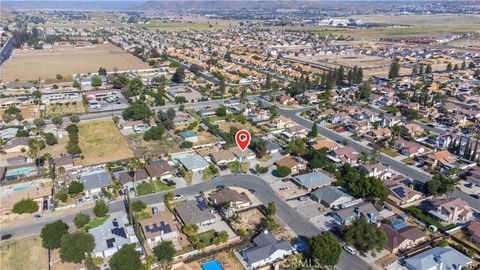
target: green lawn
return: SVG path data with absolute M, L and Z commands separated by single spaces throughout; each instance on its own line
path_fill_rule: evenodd
M 208 168 L 207 168 L 203 170 L 203 174 L 202 179 L 205 180 L 212 180 L 213 177 L 219 175 L 219 168 L 216 168 L 216 172 L 214 173 L 209 166 Z
M 388 148 L 381 147 L 377 149 L 379 151 L 383 153 L 392 157 L 395 157 L 399 155 L 399 154 L 396 150 Z
M 95 228 L 103 224 L 110 216 L 111 215 L 107 215 L 107 216 L 100 218 L 95 219 L 91 221 L 83 227 L 83 231 L 84 229 L 87 233 L 89 230 L 90 229 Z
M 428 124 L 433 122 L 433 120 L 428 118 L 420 118 L 417 120 L 423 123 Z
M 215 116 L 208 117 L 208 120 L 212 123 L 216 122 L 217 121 L 225 120 L 226 118 L 227 117 L 222 117 L 214 115 Z
M 172 186 L 170 186 L 165 183 L 164 182 L 160 180 L 157 180 L 153 182 L 154 185 L 157 193 L 158 192 L 169 190 L 175 188 Z
M 214 229 L 207 231 L 199 234 L 197 235 L 199 239 L 200 242 L 204 244 L 205 247 L 210 245 L 213 243 L 211 243 L 216 233 Z
M 146 219 L 151 218 L 151 215 L 152 217 L 150 210 L 151 212 L 150 208 L 147 208 L 142 211 L 136 214 L 137 221 L 138 220 L 142 220 Z
M 248 162 L 242 162 L 242 163 L 238 161 L 234 161 L 227 164 L 228 167 L 231 172 L 234 173 L 242 172 L 246 173 L 250 167 L 250 163 Z
M 149 182 L 144 182 L 146 183 L 141 183 L 136 185 L 136 192 L 137 196 L 139 195 L 143 195 L 155 193 L 155 187 Z
M 403 162 L 407 164 L 413 163 L 414 159 L 413 157 L 408 157 L 404 159 L 402 159 L 402 163 Z

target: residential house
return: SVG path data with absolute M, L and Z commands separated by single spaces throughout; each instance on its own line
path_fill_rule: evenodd
M 91 170 L 88 169 L 83 171 L 81 174 L 80 181 L 84 186 L 84 191 L 91 194 L 99 193 L 102 187 L 104 187 L 113 183 L 110 174 L 103 166 L 99 168 L 94 168 Z
M 329 151 L 331 151 L 337 149 L 338 147 L 337 143 L 327 139 L 318 139 L 310 145 L 311 148 L 315 150 L 320 150 L 324 148 L 325 148 Z
M 244 259 L 249 269 L 255 269 L 272 263 L 281 260 L 292 253 L 292 247 L 290 243 L 286 240 L 277 240 L 274 235 L 263 232 L 253 239 L 253 247 L 247 249 L 242 252 L 242 256 Z
M 358 153 L 353 147 L 347 146 L 345 147 L 336 149 L 331 152 L 331 157 L 333 157 L 334 161 L 337 162 L 348 163 L 354 165 L 358 164 L 357 163 L 358 157 Z
M 158 160 L 153 160 L 148 163 L 150 164 L 145 165 L 145 169 L 149 176 L 153 179 L 154 179 L 158 178 L 163 180 L 166 179 L 172 178 L 174 174 L 174 169 L 167 161 L 160 159 Z
M 364 172 L 366 176 L 371 177 L 375 177 L 379 178 L 383 180 L 390 178 L 393 176 L 393 172 L 387 167 L 380 163 L 376 163 L 374 164 L 367 164 L 361 165 L 360 169 Z
M 365 134 L 362 136 L 367 140 L 371 142 L 378 142 L 387 139 L 391 138 L 392 134 L 391 130 L 388 128 L 380 128 L 376 129 L 370 130 Z
M 469 240 L 473 243 L 474 243 L 478 246 L 480 246 L 480 221 L 478 220 L 473 222 L 467 227 L 467 231 L 469 236 Z
M 343 204 L 351 202 L 353 199 L 353 197 L 343 192 L 339 187 L 326 185 L 321 187 L 310 193 L 310 197 L 314 200 L 322 203 L 326 206 L 330 208 L 339 208 Z
M 362 217 L 367 219 L 371 223 L 375 223 L 379 221 L 379 213 L 374 206 L 374 205 L 368 202 L 364 202 L 345 208 L 343 208 L 332 212 L 332 217 L 340 224 L 345 226 L 351 224 L 355 218 Z
M 299 175 L 293 178 L 293 182 L 294 182 L 301 187 L 308 190 L 313 190 L 322 186 L 329 185 L 333 182 L 336 181 L 330 177 L 319 171 L 314 171 L 316 172 L 306 173 L 308 174 Z
M 213 203 L 216 204 L 220 204 L 229 203 L 231 208 L 238 209 L 244 208 L 250 206 L 251 202 L 248 196 L 244 193 L 239 193 L 238 191 L 227 188 L 223 188 L 225 189 L 220 189 L 216 191 L 216 192 L 209 196 L 209 200 Z
M 289 140 L 297 138 L 306 138 L 308 135 L 308 130 L 304 127 L 300 125 L 295 125 L 285 129 L 282 133 L 282 134 L 285 138 Z
M 283 96 L 278 97 L 278 102 L 283 105 L 298 105 L 298 101 L 294 98 L 286 95 L 281 95 Z
M 15 138 L 17 133 L 19 129 L 17 128 L 7 128 L 0 130 L 0 138 L 4 140 Z
M 226 164 L 237 160 L 236 156 L 234 154 L 231 150 L 220 150 L 216 152 L 214 152 L 209 155 L 212 161 L 216 164 L 220 166 L 222 166 L 226 165 Z
M 424 156 L 424 162 L 433 168 L 442 167 L 451 167 L 455 163 L 455 159 L 454 158 L 448 150 L 441 150 L 439 151 L 435 151 Z
M 279 117 L 274 118 L 269 125 L 276 129 L 283 129 L 294 126 L 295 125 L 293 121 L 292 120 L 288 118 L 283 116 L 279 116 Z
M 397 253 L 400 251 L 406 250 L 411 248 L 426 240 L 426 235 L 421 229 L 416 226 L 408 226 L 404 223 L 400 223 L 403 224 L 400 228 L 396 228 L 390 225 L 386 224 L 381 224 L 380 227 L 387 235 L 387 242 L 386 249 L 393 253 Z
M 413 270 L 429 270 L 442 269 L 459 270 L 472 264 L 472 259 L 453 248 L 449 246 L 445 247 L 435 247 L 413 256 L 405 259 L 405 265 L 408 269 Z
M 400 131 L 402 136 L 416 138 L 422 136 L 424 132 L 424 129 L 420 126 L 416 124 L 412 123 L 408 124 L 406 124 L 400 127 Z
M 431 216 L 439 220 L 444 223 L 450 224 L 452 223 L 465 222 L 469 220 L 473 217 L 473 213 L 469 206 L 467 202 L 462 199 L 458 198 L 450 198 L 446 199 L 439 199 L 431 201 L 431 206 L 427 209 L 431 209 L 428 212 Z
M 396 125 L 400 125 L 402 124 L 401 117 L 399 116 L 386 116 L 382 121 L 382 125 L 383 127 L 387 127 L 391 128 L 395 126 Z
M 188 171 L 197 172 L 203 171 L 205 169 L 209 166 L 209 164 L 204 158 L 197 154 L 193 154 L 185 156 L 184 156 L 179 159 L 179 161 Z
M 423 193 L 414 190 L 400 181 L 385 180 L 384 183 L 388 190 L 389 195 L 388 196 L 389 199 L 394 202 L 399 206 L 405 204 L 413 202 L 422 198 L 423 197 Z
M 287 156 L 285 156 L 274 163 L 278 166 L 276 167 L 280 167 L 285 166 L 290 168 L 292 172 L 292 174 L 296 174 L 306 169 L 306 164 L 304 161 L 297 157 Z
M 174 223 L 173 216 L 170 212 L 166 211 L 159 211 L 150 218 L 144 219 L 139 221 L 140 226 L 144 237 L 148 246 L 152 249 L 161 242 L 170 240 L 178 237 L 178 232 L 176 227 Z
M 138 169 L 134 171 L 126 171 L 119 174 L 119 178 L 118 180 L 123 187 L 125 189 L 131 191 L 135 190 L 135 185 L 147 180 L 148 180 L 148 175 L 145 169 L 141 168 Z
M 15 137 L 7 142 L 3 147 L 3 151 L 7 153 L 18 153 L 23 151 L 28 153 L 29 149 L 29 142 L 32 138 L 24 137 Z
M 198 136 L 195 132 L 191 131 L 187 130 L 189 131 L 184 131 L 179 133 L 179 136 L 183 139 L 181 140 L 186 141 L 194 143 L 198 142 Z
M 216 223 L 215 222 L 215 215 L 211 213 L 211 212 L 207 205 L 203 201 L 191 200 L 187 200 L 185 203 L 179 206 L 175 207 L 175 211 L 180 219 L 180 220 L 184 225 L 189 224 L 195 224 L 198 226 L 204 226 Z
M 251 150 L 248 148 L 247 148 L 243 151 L 239 148 L 235 146 L 235 147 L 230 148 L 230 151 L 232 151 L 238 161 L 243 162 L 247 162 L 255 159 L 256 158 L 256 154 Z
M 400 151 L 401 154 L 408 157 L 414 157 L 422 154 L 425 152 L 425 148 L 421 145 L 417 143 L 408 141 L 404 139 L 400 138 L 399 138 L 395 141 L 394 146 L 394 148 Z
M 121 219 L 116 219 L 108 220 L 102 224 L 97 227 L 89 229 L 89 233 L 95 238 L 95 247 L 91 253 L 96 257 L 100 257 L 105 258 L 110 257 L 116 253 L 123 245 L 136 243 L 140 242 L 134 232 L 133 226 L 126 226 L 128 221 Z

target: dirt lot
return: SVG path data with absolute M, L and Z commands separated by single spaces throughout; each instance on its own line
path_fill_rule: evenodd
M 39 117 L 39 111 L 37 106 L 33 106 L 29 107 L 19 107 L 19 108 L 21 111 L 22 117 L 25 119 L 30 119 Z M 2 113 L 6 110 L 4 109 L 0 109 L 0 116 L 4 114 Z
M 134 157 L 132 150 L 129 147 L 125 139 L 117 129 L 112 120 L 104 120 L 106 121 L 84 122 L 79 124 L 79 145 L 85 158 L 84 157 L 83 164 L 88 165 L 103 163 L 114 160 L 120 160 Z
M 240 218 L 240 222 L 238 223 L 232 223 L 235 229 L 237 230 L 241 228 L 250 229 L 255 229 L 255 228 L 260 222 L 260 221 L 264 216 L 257 208 L 253 208 L 253 209 L 240 213 L 239 214 Z
M 45 117 L 50 117 L 60 115 L 58 116 L 71 115 L 85 113 L 86 111 L 85 107 L 82 102 L 78 102 L 74 104 L 55 104 L 47 105 L 45 112 Z
M 132 55 L 111 44 L 100 44 L 89 47 L 81 48 L 76 48 L 72 46 L 58 48 L 47 50 L 15 50 L 12 57 L 3 65 L 2 78 L 4 82 L 12 81 L 18 79 L 22 81 L 33 80 L 40 78 L 44 79 L 55 78 L 57 74 L 62 74 L 65 78 L 69 78 L 73 74 L 79 73 L 96 72 L 99 67 L 104 67 L 110 72 L 115 66 L 119 70 L 123 70 L 142 69 L 149 68 L 148 64 L 144 63 L 139 59 Z
M 157 141 L 147 141 L 143 140 L 143 134 L 136 134 L 128 137 L 127 138 L 128 143 L 135 155 L 135 157 L 140 158 L 146 156 L 159 157 L 166 153 L 173 153 L 177 152 L 181 150 L 178 144 L 172 139 L 168 140 L 166 134 L 164 139 Z
M 2 270 L 44 270 L 48 269 L 48 263 L 47 250 L 41 247 L 41 238 L 38 236 L 34 236 L 21 239 L 4 242 L 0 245 L 0 265 Z
M 54 145 L 50 146 L 47 145 L 47 147 L 39 151 L 41 155 L 48 153 L 54 158 L 60 157 L 62 153 L 63 154 L 67 154 L 66 147 L 68 143 L 68 135 L 66 135 L 62 138 L 57 138 L 58 143 Z
M 265 135 L 263 131 L 252 125 L 248 122 L 244 124 L 243 124 L 239 122 L 220 122 L 218 123 L 219 129 L 225 132 L 229 132 L 230 131 L 230 127 L 235 127 L 239 129 L 245 129 L 249 131 L 253 137 L 252 130 L 256 137 L 257 136 L 261 136 Z

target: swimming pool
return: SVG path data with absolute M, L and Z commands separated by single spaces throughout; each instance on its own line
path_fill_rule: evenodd
M 13 176 L 18 175 L 30 173 L 36 170 L 36 168 L 34 167 L 20 167 L 22 168 L 11 169 L 13 170 L 8 170 L 6 174 L 7 178 L 9 176 Z
M 17 191 L 24 190 L 30 188 L 30 186 L 21 186 L 13 188 L 13 191 Z
M 212 261 L 207 262 L 202 265 L 203 270 L 223 270 L 223 269 L 220 263 L 216 260 L 212 260 Z

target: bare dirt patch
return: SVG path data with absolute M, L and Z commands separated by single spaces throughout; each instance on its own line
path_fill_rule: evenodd
M 1 270 L 8 270 L 21 269 L 24 270 L 44 270 L 48 269 L 48 259 L 47 250 L 41 246 L 41 240 L 40 236 L 34 236 L 17 240 L 13 240 L 5 242 L 0 245 L 0 250 Z
M 79 145 L 82 151 L 82 155 L 84 155 L 83 163 L 86 165 L 98 164 L 116 160 L 128 159 L 135 156 L 124 138 L 114 125 L 113 121 L 109 120 L 104 121 L 84 122 L 79 124 Z
M 119 70 L 132 70 L 149 68 L 148 64 L 143 62 L 139 59 L 132 55 L 111 44 L 99 44 L 87 47 L 77 48 L 70 46 L 62 47 L 46 50 L 15 50 L 11 59 L 5 62 L 2 72 L 2 78 L 4 82 L 8 82 L 18 79 L 22 81 L 35 80 L 39 78 L 46 79 L 55 78 L 58 73 L 67 78 L 73 74 L 92 72 L 96 72 L 99 67 L 104 67 L 110 72 L 115 66 Z

